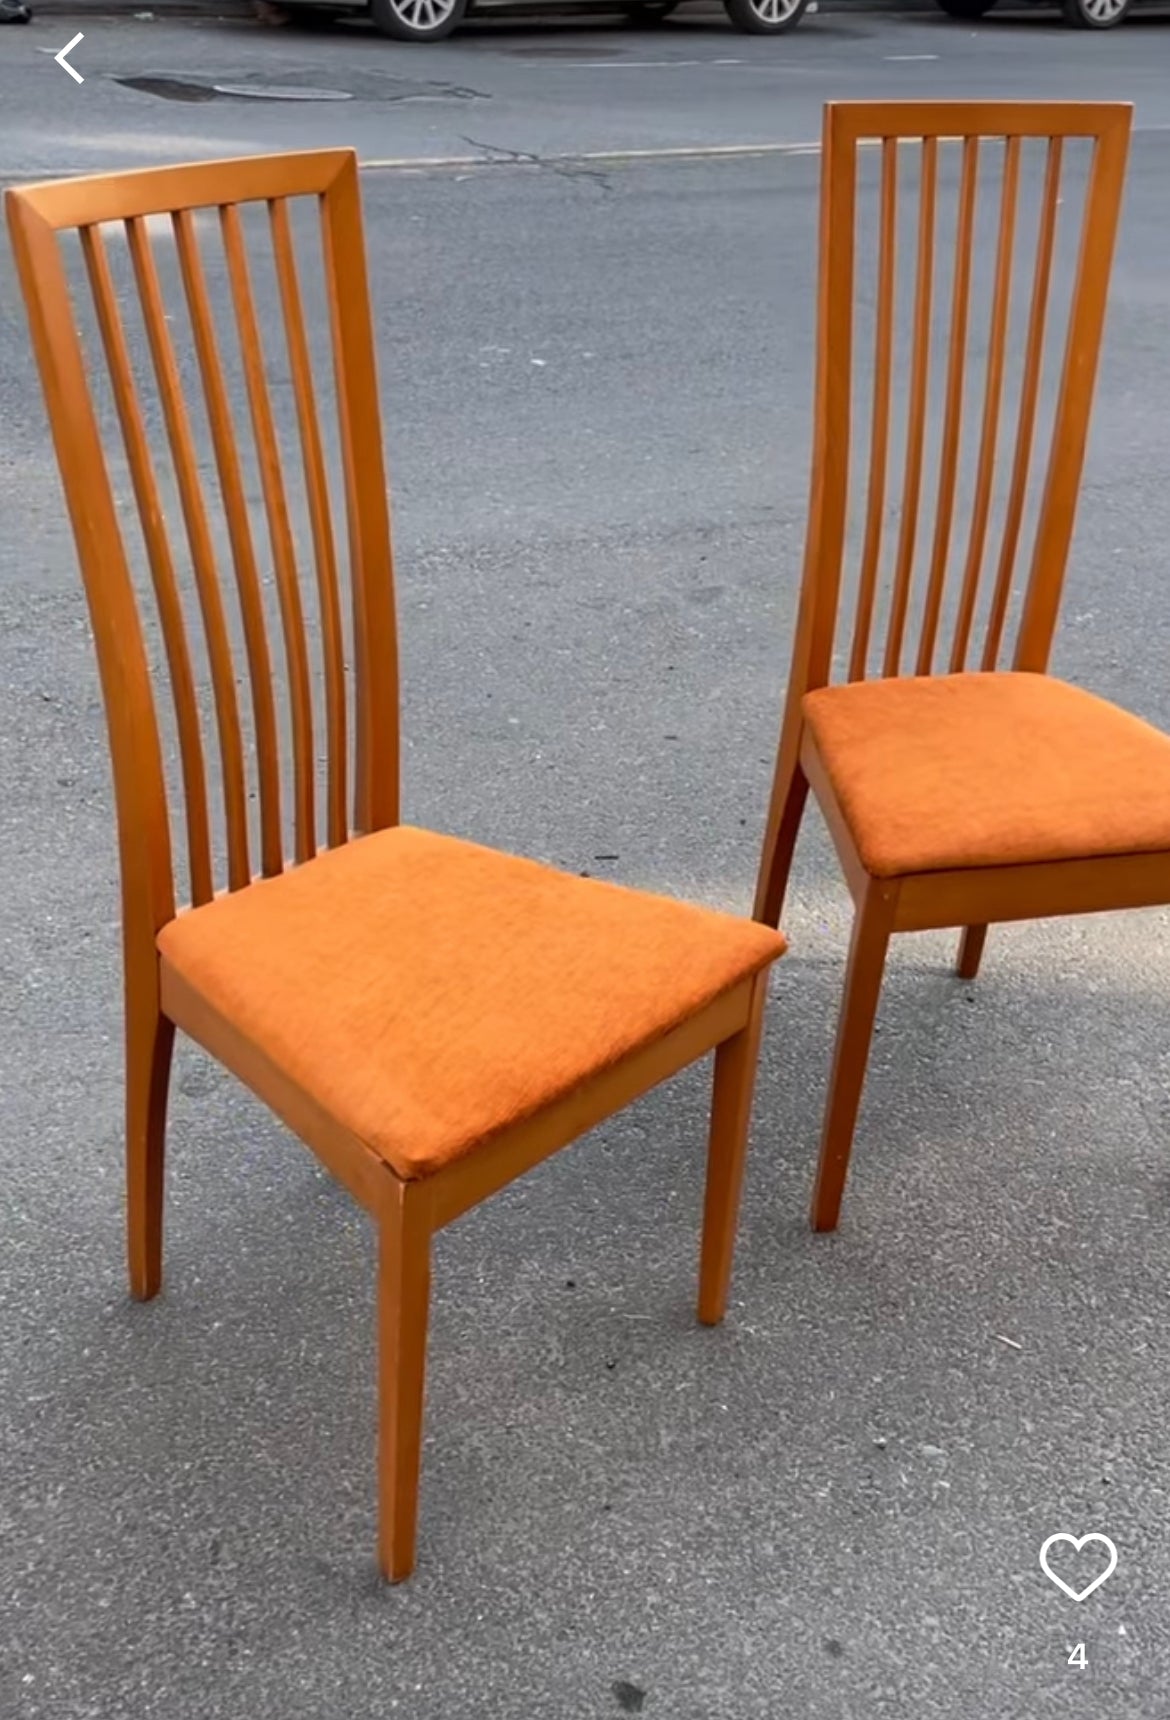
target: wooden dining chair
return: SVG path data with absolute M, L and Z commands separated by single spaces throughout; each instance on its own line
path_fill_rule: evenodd
M 111 747 L 121 863 L 125 993 L 129 1268 L 133 1295 L 149 1299 L 160 1289 L 164 1137 L 174 1029 L 181 1028 L 260 1096 L 371 1214 L 378 1228 L 380 1568 L 393 1581 L 407 1576 L 414 1560 L 431 1240 L 436 1231 L 676 1071 L 714 1049 L 714 1088 L 699 1276 L 698 1318 L 716 1324 L 725 1308 L 768 966 L 785 949 L 783 937 L 756 922 L 571 874 L 399 822 L 398 695 L 391 549 L 356 156 L 336 149 L 117 174 L 9 190 L 8 218 L 92 619 Z M 317 401 L 336 398 L 341 482 L 337 476 Z M 343 491 L 349 556 L 335 546 L 331 492 Z M 142 545 L 123 532 L 119 485 L 136 503 Z M 186 888 L 171 850 L 180 807 L 185 834 Z M 170 730 L 154 689 L 170 680 Z M 311 555 L 294 528 L 303 507 Z M 276 410 L 279 385 L 296 433 Z M 324 310 L 308 309 L 314 279 Z M 79 335 L 83 308 L 96 333 Z
M 1170 902 L 1170 740 L 1132 715 L 1047 673 L 1078 495 L 1124 175 L 1131 111 L 1118 103 L 836 103 L 825 110 L 814 443 L 806 559 L 755 909 L 762 923 L 777 925 L 809 786 L 823 812 L 855 904 L 853 926 L 812 1205 L 813 1228 L 831 1231 L 837 1224 L 889 938 L 895 931 L 963 927 L 957 972 L 975 978 L 989 923 Z

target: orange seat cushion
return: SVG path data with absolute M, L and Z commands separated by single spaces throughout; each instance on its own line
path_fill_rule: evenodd
M 804 716 L 864 865 L 872 875 L 885 876 L 1170 850 L 1170 738 L 1138 718 L 1098 697 L 1043 673 L 999 672 L 883 679 L 821 688 L 804 696 Z
M 161 958 L 209 1007 L 405 1179 L 433 1173 L 508 1126 L 526 1119 L 627 1055 L 660 1037 L 785 951 L 783 936 L 752 921 L 577 876 L 442 835 L 400 826 L 353 840 L 298 867 L 179 915 L 157 937 Z

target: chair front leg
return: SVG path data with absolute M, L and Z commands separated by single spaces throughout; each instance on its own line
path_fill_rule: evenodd
M 379 1565 L 384 1578 L 396 1583 L 410 1575 L 414 1565 L 422 1437 L 430 1279 L 431 1224 L 425 1185 L 393 1179 L 379 1223 L 378 1330 L 379 1366 L 378 1461 L 379 1492 Z
M 831 1231 L 837 1226 L 850 1155 L 897 898 L 897 886 L 872 879 L 856 909 L 812 1203 L 811 1222 L 815 1231 Z
M 768 979 L 767 970 L 754 980 L 748 1023 L 716 1049 L 700 1264 L 698 1319 L 706 1325 L 717 1325 L 724 1317 L 732 1269 L 736 1231 Z

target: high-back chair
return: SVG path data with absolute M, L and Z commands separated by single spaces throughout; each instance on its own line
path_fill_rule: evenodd
M 809 786 L 822 809 L 854 900 L 855 914 L 812 1207 L 813 1227 L 831 1231 L 838 1218 L 888 942 L 895 931 L 963 927 L 958 973 L 975 977 L 989 922 L 1170 902 L 1170 740 L 1135 717 L 1047 674 L 1082 468 L 1128 144 L 1130 108 L 1112 103 L 840 103 L 825 111 L 814 444 L 809 527 L 796 633 L 756 900 L 758 918 L 777 924 Z
M 724 1311 L 767 972 L 784 939 L 757 923 L 580 877 L 399 823 L 397 682 L 392 563 L 356 158 L 343 150 L 123 173 L 9 191 L 7 211 L 92 619 L 112 754 L 121 864 L 125 992 L 129 1262 L 132 1293 L 147 1299 L 160 1289 L 164 1133 L 174 1028 L 182 1028 L 262 1098 L 369 1211 L 379 1229 L 380 1566 L 394 1580 L 413 1568 L 432 1234 L 672 1073 L 715 1048 L 715 1078 L 700 1268 L 699 1318 L 714 1324 Z M 322 391 L 336 397 L 348 556 L 334 543 L 329 442 L 316 405 Z M 134 497 L 148 578 L 119 516 L 119 488 Z M 295 439 L 273 407 L 276 367 L 287 386 Z M 179 806 L 185 831 L 186 889 L 171 856 Z M 157 656 L 170 682 L 169 730 L 155 696 Z M 308 314 L 307 242 L 324 315 Z M 77 326 L 84 310 L 97 326 L 87 357 Z M 102 419 L 121 432 L 118 458 L 103 446 Z M 328 359 L 314 363 L 314 338 L 324 321 Z M 311 557 L 294 528 L 303 507 Z M 168 799 L 169 763 L 182 788 Z

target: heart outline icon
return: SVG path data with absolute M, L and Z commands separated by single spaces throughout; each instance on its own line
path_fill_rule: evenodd
M 1117 1568 L 1118 1560 L 1117 1548 L 1111 1538 L 1100 1532 L 1091 1532 L 1079 1538 L 1067 1532 L 1059 1532 L 1047 1537 L 1040 1550 L 1039 1561 L 1043 1573 L 1072 1600 L 1079 1603 L 1087 1598 L 1110 1577 Z M 1075 1552 L 1079 1553 L 1088 1543 L 1101 1543 L 1109 1551 L 1109 1564 L 1080 1592 L 1074 1589 L 1052 1569 L 1048 1561 L 1049 1549 L 1061 1542 L 1070 1544 Z

